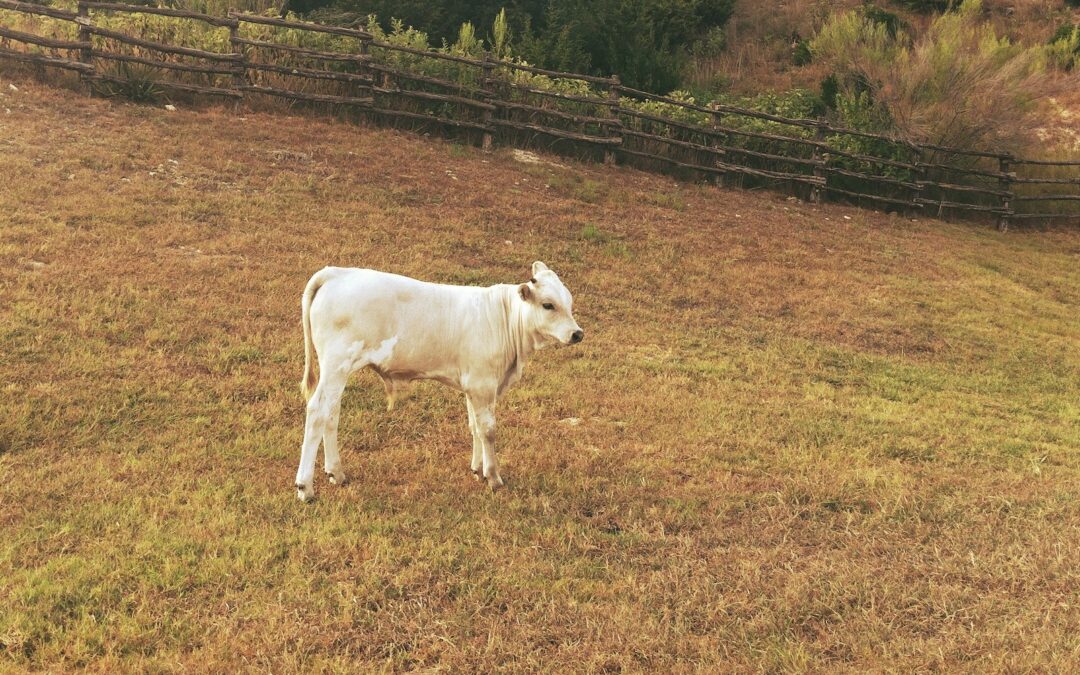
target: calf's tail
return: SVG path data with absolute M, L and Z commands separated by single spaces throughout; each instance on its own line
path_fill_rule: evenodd
M 309 280 L 306 286 L 301 300 L 302 316 L 305 350 L 304 373 L 300 384 L 305 400 L 309 400 L 317 384 L 317 380 L 314 370 L 314 364 L 316 355 L 312 339 L 310 313 L 311 304 L 317 292 L 329 277 L 330 268 L 326 268 L 314 274 Z

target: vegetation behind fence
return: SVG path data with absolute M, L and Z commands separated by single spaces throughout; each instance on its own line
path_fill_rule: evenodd
M 375 26 L 362 30 L 235 12 L 220 17 L 179 9 L 82 0 L 72 10 L 0 0 L 0 58 L 73 71 L 93 92 L 145 100 L 169 96 L 199 96 L 322 107 L 395 125 L 423 125 L 461 134 L 489 149 L 495 143 L 518 146 L 544 145 L 561 152 L 694 178 L 786 189 L 808 199 L 839 199 L 907 213 L 993 217 L 1002 229 L 1015 219 L 1080 220 L 1080 161 L 1031 160 L 1001 154 L 914 143 L 833 126 L 815 119 L 794 119 L 726 105 L 701 106 L 688 97 L 663 96 L 622 86 L 617 76 L 608 78 L 545 70 L 507 59 L 430 49 L 406 30 L 387 35 Z

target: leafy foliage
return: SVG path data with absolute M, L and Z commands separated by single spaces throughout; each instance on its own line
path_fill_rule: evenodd
M 620 106 L 648 114 L 673 120 L 679 122 L 704 126 L 710 123 L 711 114 L 671 103 L 661 101 L 647 100 L 641 101 L 623 96 L 620 100 Z M 676 101 L 693 105 L 697 104 L 695 98 L 687 92 L 678 90 L 670 93 L 668 97 Z

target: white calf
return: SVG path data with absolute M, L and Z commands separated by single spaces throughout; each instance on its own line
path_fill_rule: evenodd
M 473 439 L 472 469 L 478 480 L 482 475 L 493 489 L 503 485 L 495 453 L 495 407 L 498 397 L 519 379 L 528 357 L 536 350 L 553 343 L 573 344 L 581 341 L 584 333 L 572 316 L 572 296 L 554 272 L 540 261 L 533 263 L 531 281 L 518 285 L 502 284 L 484 288 L 433 284 L 375 270 L 327 267 L 310 277 L 302 298 L 302 317 L 305 340 L 305 371 L 302 385 L 308 401 L 304 440 L 296 480 L 299 499 L 307 502 L 314 497 L 313 474 L 320 440 L 324 448 L 324 467 L 331 483 L 344 483 L 337 441 L 340 401 L 350 374 L 365 367 L 374 370 L 383 380 L 391 409 L 400 386 L 414 379 L 435 379 L 464 392 Z M 313 371 L 313 348 L 319 362 L 318 382 Z

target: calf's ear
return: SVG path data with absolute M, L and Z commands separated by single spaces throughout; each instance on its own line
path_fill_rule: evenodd
M 528 284 L 521 284 L 518 289 L 519 294 L 524 301 L 529 301 L 532 296 L 532 292 Z
M 537 276 L 540 272 L 545 271 L 549 269 L 543 262 L 539 261 L 535 261 L 532 266 L 532 275 L 533 277 Z

